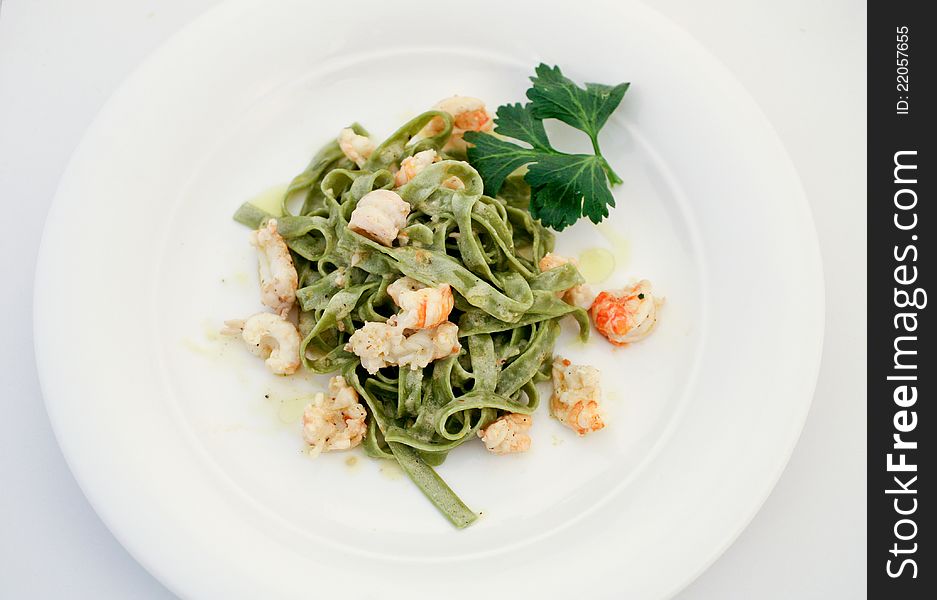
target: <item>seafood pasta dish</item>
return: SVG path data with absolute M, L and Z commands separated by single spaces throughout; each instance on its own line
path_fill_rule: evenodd
M 256 314 L 226 321 L 224 332 L 241 339 L 275 376 L 288 377 L 301 370 L 323 375 L 323 390 L 311 390 L 298 432 L 314 457 L 359 446 L 373 459 L 395 461 L 425 496 L 458 528 L 471 524 L 478 517 L 433 469 L 464 443 L 482 444 L 494 459 L 531 450 L 530 430 L 541 419 L 555 418 L 579 437 L 599 435 L 605 426 L 600 371 L 554 352 L 563 319 L 576 324 L 581 341 L 592 344 L 631 345 L 653 333 L 663 304 L 647 279 L 636 278 L 624 288 L 592 291 L 575 261 L 562 255 L 562 230 L 584 217 L 598 224 L 616 204 L 610 188 L 622 182 L 601 153 L 597 134 L 621 102 L 629 85 L 575 84 L 556 67 L 539 65 L 525 103 L 503 105 L 492 114 L 480 98 L 451 96 L 405 123 L 384 141 L 375 141 L 361 125 L 336 123 L 335 133 L 289 185 L 277 210 L 265 210 L 249 202 L 238 208 L 234 219 L 250 228 L 249 242 L 257 249 L 261 307 Z M 590 137 L 593 154 L 570 154 L 554 149 L 542 122 L 552 118 Z

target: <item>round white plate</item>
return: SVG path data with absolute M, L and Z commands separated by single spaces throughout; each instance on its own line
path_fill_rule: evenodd
M 640 4 L 621 2 L 536 3 L 477 0 L 467 10 L 429 3 L 366 1 L 349 4 L 229 1 L 181 31 L 126 81 L 97 118 L 68 168 L 47 223 L 36 284 L 36 351 L 48 410 L 66 457 L 93 506 L 128 550 L 170 588 L 187 598 L 357 598 L 581 595 L 596 598 L 664 598 L 677 592 L 719 555 L 749 521 L 775 483 L 798 436 L 812 396 L 822 339 L 823 290 L 814 228 L 796 174 L 769 124 L 730 75 L 680 30 Z M 241 345 L 217 337 L 221 322 L 260 310 L 253 252 L 231 215 L 241 202 L 291 178 L 323 142 L 355 119 L 381 135 L 448 94 L 481 96 L 491 105 L 523 100 L 528 78 L 539 61 L 558 64 L 575 80 L 633 84 L 602 137 L 603 152 L 626 182 L 614 191 L 618 205 L 603 228 L 582 222 L 558 236 L 558 252 L 570 255 L 601 247 L 616 255 L 616 271 L 596 287 L 609 288 L 636 276 L 649 278 L 666 300 L 658 329 L 646 342 L 615 350 L 598 335 L 585 347 L 564 337 L 557 351 L 602 369 L 609 427 L 581 440 L 540 411 L 535 420 L 533 449 L 525 455 L 491 457 L 476 443 L 455 450 L 439 472 L 482 518 L 466 531 L 455 531 L 392 465 L 369 461 L 360 451 L 305 457 L 297 421 L 302 399 L 322 387 L 314 377 L 274 378 Z M 559 146 L 576 149 L 584 141 L 561 127 L 551 127 Z

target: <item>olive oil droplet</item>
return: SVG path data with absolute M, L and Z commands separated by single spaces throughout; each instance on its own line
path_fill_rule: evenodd
M 282 216 L 282 199 L 288 187 L 288 184 L 278 184 L 267 189 L 248 201 L 252 205 L 276 217 Z
M 616 263 L 615 257 L 612 252 L 604 248 L 591 248 L 584 251 L 580 254 L 578 259 L 580 271 L 587 283 L 599 283 L 606 280 L 611 276 L 615 269 Z

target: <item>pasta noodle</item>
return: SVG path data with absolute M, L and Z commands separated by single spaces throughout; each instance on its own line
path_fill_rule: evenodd
M 541 401 L 535 384 L 548 379 L 554 344 L 559 334 L 559 319 L 570 314 L 579 322 L 581 338 L 588 337 L 589 321 L 585 311 L 562 301 L 555 293 L 583 282 L 572 263 L 541 273 L 537 263 L 553 246 L 553 235 L 530 216 L 527 207 L 530 191 L 520 176 L 509 177 L 498 197 L 483 195 L 484 183 L 475 168 L 441 152 L 452 128 L 452 117 L 443 111 L 428 111 L 409 121 L 376 148 L 361 169 L 344 156 L 336 141 L 326 145 L 291 183 L 285 195 L 278 229 L 290 248 L 299 277 L 298 299 L 302 365 L 316 373 L 340 372 L 365 401 L 369 415 L 364 447 L 371 457 L 396 460 L 417 486 L 459 528 L 478 518 L 433 471 L 452 449 L 476 436 L 477 431 L 505 412 L 531 414 Z M 458 324 L 463 352 L 433 362 L 424 369 L 387 367 L 370 376 L 361 366 L 358 357 L 344 349 L 350 335 L 366 322 L 384 322 L 398 310 L 386 291 L 389 284 L 406 275 L 428 286 L 450 284 L 456 303 L 450 319 Z M 412 207 L 398 245 L 386 247 L 347 228 L 355 204 L 369 191 L 395 188 L 394 171 L 403 159 L 428 148 L 443 156 L 395 191 Z M 254 229 L 272 216 L 247 203 L 236 212 L 235 219 Z M 414 138 L 433 118 L 441 118 L 446 127 L 433 137 Z M 465 185 L 459 190 L 442 184 L 455 176 Z M 355 123 L 351 129 L 365 136 L 365 130 Z

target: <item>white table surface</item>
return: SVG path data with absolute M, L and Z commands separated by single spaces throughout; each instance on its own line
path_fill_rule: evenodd
M 690 32 L 720 58 L 750 90 L 776 128 L 798 168 L 811 203 L 819 235 L 826 279 L 827 325 L 823 362 L 813 406 L 801 439 L 780 482 L 750 526 L 714 565 L 677 597 L 681 600 L 724 599 L 834 599 L 866 596 L 865 351 L 866 274 L 865 97 L 866 6 L 862 0 L 651 0 L 647 1 Z M 122 79 L 169 35 L 219 0 L 3 0 L 0 6 L 0 206 L 6 216 L 0 240 L 2 287 L 0 298 L 0 488 L 0 598 L 122 598 L 165 599 L 175 597 L 133 560 L 99 520 L 73 479 L 51 431 L 39 389 L 32 345 L 32 286 L 38 245 L 44 219 L 62 171 L 89 122 Z

